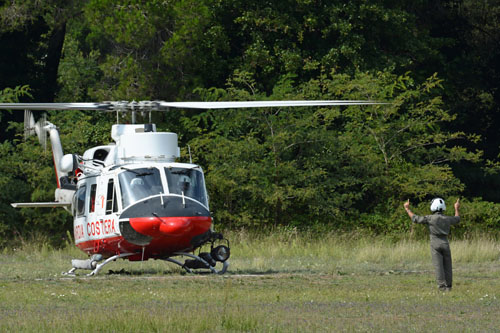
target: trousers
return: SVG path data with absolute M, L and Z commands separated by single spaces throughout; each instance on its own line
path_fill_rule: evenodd
M 446 237 L 431 237 L 431 248 L 432 262 L 434 266 L 437 283 L 440 290 L 451 289 L 453 280 L 452 267 L 452 263 L 451 252 L 448 240 Z

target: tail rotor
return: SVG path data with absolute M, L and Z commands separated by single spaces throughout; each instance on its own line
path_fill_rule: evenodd
M 46 114 L 44 113 L 40 119 L 35 123 L 33 112 L 30 110 L 25 110 L 24 117 L 24 136 L 25 142 L 28 137 L 36 134 L 38 137 L 40 143 L 46 151 L 47 137 L 47 131 L 43 129 L 47 123 Z
M 32 111 L 28 110 L 24 110 L 24 140 L 26 141 L 28 137 L 35 134 L 35 122 L 34 117 Z

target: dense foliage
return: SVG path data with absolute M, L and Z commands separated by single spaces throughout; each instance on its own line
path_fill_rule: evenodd
M 0 2 L 0 28 L 1 50 L 0 101 L 183 100 L 373 99 L 389 102 L 382 106 L 210 111 L 185 111 L 154 115 L 159 129 L 178 132 L 183 147 L 190 146 L 195 161 L 205 169 L 212 210 L 218 223 L 230 228 L 263 228 L 280 225 L 314 228 L 365 229 L 378 233 L 405 232 L 412 229 L 400 203 L 409 197 L 425 213 L 428 199 L 438 195 L 447 198 L 466 196 L 464 211 L 469 224 L 458 229 L 460 234 L 498 228 L 499 194 L 485 187 L 498 183 L 498 137 L 499 21 L 500 5 L 495 1 L 405 1 L 370 0 L 348 1 L 298 0 L 271 1 L 211 0 L 150 1 L 132 0 L 43 1 L 16 0 Z M 6 130 L 0 148 L 0 238 L 39 232 L 55 233 L 57 243 L 71 224 L 71 218 L 63 210 L 15 210 L 8 205 L 11 201 L 52 200 L 54 180 L 50 155 L 31 138 L 24 142 L 19 115 L 2 111 L 0 121 Z M 50 112 L 49 119 L 60 127 L 64 151 L 82 154 L 88 147 L 108 142 L 112 115 L 80 112 Z

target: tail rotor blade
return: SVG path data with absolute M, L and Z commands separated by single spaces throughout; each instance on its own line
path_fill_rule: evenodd
M 34 135 L 36 134 L 35 129 L 35 122 L 33 113 L 29 110 L 25 110 L 24 117 L 24 140 L 26 141 L 29 136 Z
M 47 117 L 45 113 L 44 113 L 39 121 L 35 123 L 34 129 L 38 137 L 40 143 L 44 148 L 46 151 L 47 136 L 47 132 L 44 127 L 46 126 L 47 122 Z

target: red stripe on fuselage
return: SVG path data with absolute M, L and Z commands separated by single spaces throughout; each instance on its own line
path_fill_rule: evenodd
M 103 254 L 104 258 L 117 254 L 127 252 L 122 250 L 120 245 L 124 240 L 122 236 L 115 237 L 110 237 L 106 238 L 89 240 L 75 244 L 79 249 L 88 254 L 94 254 L 98 253 Z

